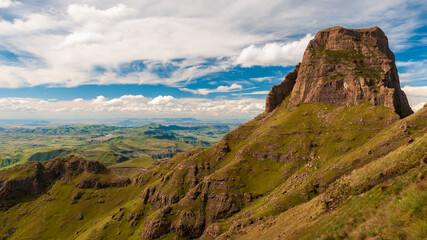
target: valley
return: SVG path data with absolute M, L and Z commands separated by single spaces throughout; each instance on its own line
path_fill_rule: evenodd
M 132 159 L 133 167 L 142 158 L 141 167 L 150 167 L 166 159 L 173 157 L 176 153 L 198 148 L 206 148 L 215 143 L 236 125 L 222 125 L 188 126 L 151 124 L 140 127 L 131 127 L 100 125 L 72 125 L 45 127 L 5 127 L 0 129 L 0 168 L 8 168 L 17 164 L 33 161 L 42 162 L 48 160 L 73 154 L 92 160 L 96 160 L 108 165 L 124 162 Z M 150 164 L 146 166 L 147 158 Z

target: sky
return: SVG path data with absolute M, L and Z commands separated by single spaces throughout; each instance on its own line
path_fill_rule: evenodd
M 201 119 L 249 119 L 263 112 L 266 95 L 272 86 L 281 82 L 284 76 L 299 62 L 308 43 L 319 30 L 334 26 L 353 28 L 380 27 L 388 37 L 391 49 L 395 54 L 401 85 L 407 95 L 412 109 L 419 110 L 427 100 L 427 3 L 423 0 L 365 0 L 355 1 L 327 0 L 323 1 L 309 0 L 131 0 L 124 1 L 94 0 L 79 1 L 72 0 L 0 0 L 0 119 L 51 118 L 59 119 L 102 118 L 194 117 Z

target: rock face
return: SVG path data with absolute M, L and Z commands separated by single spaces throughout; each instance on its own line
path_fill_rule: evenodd
M 84 176 L 76 183 L 76 187 L 81 188 L 94 188 L 117 187 L 121 187 L 130 184 L 130 179 L 113 175 L 108 181 L 101 181 L 96 178 L 96 174 L 111 174 L 110 170 L 105 167 L 102 163 L 95 161 L 91 161 L 75 156 L 69 156 L 65 158 L 60 158 L 48 161 L 44 164 L 37 162 L 32 162 L 25 164 L 19 165 L 8 170 L 2 171 L 0 175 L 0 205 L 6 201 L 9 200 L 29 195 L 37 195 L 45 192 L 56 180 L 63 179 L 68 180 L 80 174 L 92 174 L 88 177 Z
M 293 109 L 301 103 L 322 102 L 337 106 L 345 106 L 356 105 L 367 101 L 374 105 L 382 105 L 392 109 L 401 117 L 405 117 L 413 113 L 408 103 L 405 93 L 401 90 L 394 55 L 389 48 L 387 38 L 382 30 L 377 27 L 362 29 L 348 29 L 340 27 L 333 27 L 318 32 L 313 40 L 311 40 L 304 54 L 302 63 L 296 66 L 293 72 L 287 75 L 282 83 L 273 87 L 268 95 L 266 105 L 266 112 L 272 111 L 279 105 L 279 101 L 288 95 L 290 86 L 293 85 L 290 99 L 289 108 Z
M 299 63 L 294 69 L 294 70 L 286 75 L 284 79 L 280 84 L 273 86 L 267 96 L 266 103 L 265 112 L 269 112 L 273 111 L 276 107 L 280 105 L 285 98 L 291 93 L 298 75 L 298 72 L 300 65 Z

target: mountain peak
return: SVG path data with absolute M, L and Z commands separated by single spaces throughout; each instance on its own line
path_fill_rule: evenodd
M 302 60 L 291 73 L 287 75 L 282 83 L 273 87 L 267 97 L 266 106 L 266 113 L 274 110 L 287 96 L 291 95 L 288 107 L 292 109 L 301 103 L 322 102 L 337 106 L 346 106 L 357 105 L 363 102 L 368 102 L 373 105 L 380 105 L 390 108 L 403 118 L 413 113 L 409 105 L 405 94 L 401 89 L 393 52 L 389 49 L 387 37 L 379 27 L 360 29 L 349 29 L 336 26 L 319 31 L 314 38 L 308 45 Z

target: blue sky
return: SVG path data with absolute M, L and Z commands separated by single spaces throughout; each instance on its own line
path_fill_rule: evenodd
M 295 1 L 277 0 L 189 1 L 144 0 L 112 1 L 107 0 L 73 1 L 34 0 L 28 1 L 0 0 L 0 118 L 62 118 L 159 117 L 236 118 L 250 118 L 262 112 L 266 94 L 272 85 L 280 83 L 283 78 L 301 59 L 306 45 L 319 30 L 338 25 L 350 28 L 381 27 L 388 36 L 391 48 L 395 53 L 402 86 L 407 94 L 413 108 L 418 110 L 427 100 L 427 4 L 422 0 L 358 1 Z

